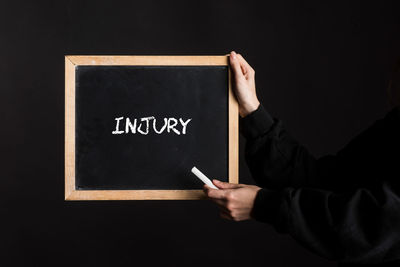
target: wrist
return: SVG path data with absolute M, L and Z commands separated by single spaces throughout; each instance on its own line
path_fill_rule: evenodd
M 240 124 L 240 131 L 247 140 L 255 139 L 270 131 L 272 126 L 275 122 L 272 116 L 266 111 L 261 103 L 260 103 L 257 109 L 250 114 L 245 117 L 240 119 L 241 123 Z
M 243 118 L 250 114 L 256 110 L 257 110 L 260 104 L 260 103 L 257 98 L 256 100 L 250 103 L 245 103 L 247 104 L 240 105 L 240 109 L 239 112 L 241 117 Z

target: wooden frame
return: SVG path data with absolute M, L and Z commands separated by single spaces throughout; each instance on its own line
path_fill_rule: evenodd
M 228 149 L 229 158 L 228 162 L 229 166 L 228 177 L 230 183 L 238 183 L 238 152 L 239 148 L 238 143 L 238 104 L 233 94 L 231 86 L 231 71 L 229 65 L 229 55 L 223 56 L 65 56 L 65 200 L 168 200 L 177 200 L 204 199 L 205 196 L 202 190 L 76 190 L 75 185 L 75 67 L 81 65 L 153 65 L 162 66 L 171 65 L 190 66 L 203 65 L 228 66 L 229 78 L 228 106 L 229 112 L 229 151 Z

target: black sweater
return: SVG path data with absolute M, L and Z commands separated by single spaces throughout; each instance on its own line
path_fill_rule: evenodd
M 288 233 L 303 245 L 321 256 L 347 264 L 368 263 L 383 263 L 399 266 L 400 250 L 400 109 L 393 109 L 384 118 L 379 120 L 353 140 L 335 155 L 325 156 L 317 159 L 303 146 L 290 136 L 279 119 L 272 118 L 261 104 L 258 109 L 241 120 L 241 132 L 246 138 L 245 158 L 253 177 L 259 186 L 264 187 L 257 194 L 252 214 L 256 220 L 272 224 L 280 233 Z

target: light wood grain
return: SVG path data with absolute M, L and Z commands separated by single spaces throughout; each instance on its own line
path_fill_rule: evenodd
M 199 65 L 217 65 L 226 66 L 228 63 L 227 56 L 74 56 L 72 55 L 67 58 L 76 65 L 183 65 L 181 66 L 190 65 L 196 66 Z
M 229 119 L 229 159 L 229 182 L 238 184 L 239 180 L 239 168 L 238 164 L 239 160 L 238 156 L 239 154 L 239 140 L 238 103 L 234 94 L 232 86 L 231 71 L 230 66 L 228 71 L 229 79 L 229 91 L 228 95 L 229 101 L 228 99 Z
M 66 198 L 66 200 L 189 200 L 206 199 L 205 193 L 201 190 L 73 190 Z
M 75 65 L 65 56 L 65 198 L 72 194 L 75 189 Z
M 229 66 L 228 55 L 222 56 L 74 56 L 65 56 L 65 199 L 68 200 L 168 200 L 186 200 L 205 199 L 205 195 L 202 190 L 76 190 L 75 185 L 75 67 L 81 65 L 151 65 L 160 66 L 164 65 L 199 66 L 207 65 L 224 66 Z M 228 165 L 229 182 L 234 183 L 238 183 L 239 179 L 238 174 L 238 155 L 239 151 L 238 126 L 238 104 L 232 90 L 231 81 L 231 71 L 228 67 L 228 124 L 229 132 L 228 136 L 229 154 Z

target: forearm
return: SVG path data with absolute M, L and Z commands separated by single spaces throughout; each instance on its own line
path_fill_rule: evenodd
M 310 185 L 316 183 L 315 179 L 317 170 L 316 159 L 309 153 L 307 149 L 300 144 L 288 134 L 280 120 L 271 117 L 261 104 L 257 110 L 241 120 L 241 131 L 247 140 L 245 150 L 245 158 L 254 179 L 261 186 L 277 189 L 289 186 L 296 187 Z
M 288 188 L 278 191 L 271 191 L 267 189 L 260 190 L 256 197 L 252 214 L 256 220 L 272 224 L 280 233 L 288 233 L 301 243 L 316 253 L 327 258 L 348 262 L 367 263 L 382 262 L 399 259 L 400 255 L 400 201 L 393 188 L 387 184 L 382 184 L 382 186 L 373 190 L 360 189 L 348 193 L 338 194 L 328 191 L 306 188 Z

